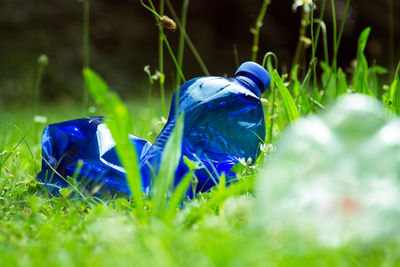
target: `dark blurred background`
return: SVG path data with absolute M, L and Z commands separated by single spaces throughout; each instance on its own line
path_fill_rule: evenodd
M 37 70 L 37 59 L 40 54 L 46 54 L 50 60 L 43 78 L 41 101 L 81 100 L 83 84 L 81 76 L 82 62 L 82 2 L 75 0 L 0 0 L 0 105 L 28 103 L 33 97 L 34 80 Z M 148 64 L 153 73 L 158 67 L 158 31 L 153 15 L 141 6 L 138 0 L 91 0 L 90 5 L 90 66 L 106 80 L 111 87 L 124 97 L 143 97 L 147 95 L 148 78 L 143 69 Z M 237 47 L 240 62 L 250 59 L 253 34 L 249 30 L 254 24 L 263 0 L 232 1 L 228 0 L 206 1 L 190 1 L 187 22 L 187 31 L 212 75 L 233 75 L 236 68 L 233 47 Z M 345 70 L 356 55 L 358 34 L 365 28 L 371 26 L 372 30 L 366 52 L 369 61 L 392 69 L 400 57 L 400 0 L 378 0 L 372 1 L 352 0 L 343 35 L 338 62 Z M 284 70 L 290 67 L 298 39 L 301 12 L 292 12 L 292 0 L 272 0 L 261 29 L 258 61 L 261 62 L 263 54 L 269 51 L 275 52 L 278 56 L 280 68 Z M 189 49 L 186 47 L 183 67 L 186 79 L 203 75 L 202 71 Z M 166 50 L 165 57 L 166 90 L 172 92 L 175 69 Z M 394 21 L 394 56 L 390 52 L 390 34 L 389 17 L 390 3 L 393 3 Z M 330 6 L 328 2 L 324 18 L 328 28 L 329 45 L 332 49 L 332 19 Z M 179 32 L 165 31 L 173 49 L 177 50 Z M 346 0 L 335 0 L 338 23 L 340 24 Z M 171 0 L 179 15 L 183 0 Z M 322 45 L 318 55 L 322 59 Z M 320 0 L 315 14 L 318 16 Z M 170 13 L 166 7 L 166 14 L 171 17 Z M 153 90 L 157 95 L 158 85 Z

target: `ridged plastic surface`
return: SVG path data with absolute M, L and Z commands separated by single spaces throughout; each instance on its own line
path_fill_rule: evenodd
M 234 164 L 238 162 L 239 158 L 256 158 L 258 154 L 260 145 L 265 138 L 265 124 L 259 89 L 252 87 L 251 81 L 242 82 L 237 79 L 217 77 L 199 77 L 191 80 L 184 84 L 173 96 L 169 119 L 166 125 L 155 142 L 143 158 L 141 165 L 142 172 L 145 179 L 151 178 L 151 173 L 158 173 L 165 145 L 174 128 L 176 116 L 175 111 L 175 98 L 179 96 L 179 103 L 178 114 L 184 112 L 184 131 L 182 143 L 182 157 L 176 173 L 175 184 L 179 183 L 187 170 L 183 160 L 183 155 L 195 162 L 200 160 L 204 168 L 195 172 L 198 180 L 197 192 L 205 192 L 218 182 L 218 178 L 223 172 L 229 179 L 235 176 L 231 169 Z
M 110 132 L 104 123 L 102 117 L 93 117 L 91 118 L 83 118 L 75 120 L 53 124 L 46 127 L 42 136 L 42 170 L 39 174 L 38 177 L 41 182 L 45 183 L 52 193 L 57 194 L 60 188 L 67 187 L 68 183 L 66 179 L 75 175 L 80 185 L 79 190 L 87 190 L 89 194 L 94 192 L 98 195 L 126 193 L 131 194 L 126 180 L 125 171 L 122 167 L 117 155 L 115 147 L 115 143 Z M 143 139 L 130 135 L 130 139 L 136 150 L 139 158 L 143 154 L 150 148 L 151 143 Z
M 185 83 L 174 94 L 171 104 L 170 114 L 167 123 L 153 145 L 143 139 L 131 135 L 130 139 L 138 154 L 139 164 L 142 176 L 142 189 L 151 191 L 151 184 L 158 174 L 166 144 L 171 135 L 175 125 L 177 115 L 184 114 L 184 130 L 182 142 L 182 153 L 175 177 L 176 186 L 188 170 L 183 160 L 184 156 L 195 162 L 201 163 L 202 168 L 194 172 L 198 180 L 196 192 L 205 192 L 218 183 L 220 175 L 225 174 L 229 182 L 236 176 L 230 169 L 242 158 L 255 160 L 259 152 L 259 147 L 265 138 L 265 127 L 264 116 L 261 101 L 261 93 L 269 86 L 270 80 L 268 72 L 264 68 L 254 63 L 248 62 L 241 65 L 236 74 L 236 78 L 228 78 L 207 76 L 193 79 Z M 94 191 L 101 195 L 107 193 L 115 194 L 119 192 L 130 193 L 126 178 L 125 171 L 121 165 L 115 150 L 115 144 L 110 133 L 100 116 L 93 118 L 85 118 L 49 125 L 45 130 L 42 137 L 43 153 L 42 171 L 39 175 L 39 179 L 47 184 L 51 190 L 57 192 L 59 188 L 67 186 L 66 178 L 76 176 L 85 190 Z

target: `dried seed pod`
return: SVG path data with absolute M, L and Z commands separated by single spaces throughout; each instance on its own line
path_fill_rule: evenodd
M 162 27 L 172 31 L 176 31 L 177 30 L 177 26 L 175 22 L 175 21 L 168 17 L 169 16 L 163 15 L 161 19 L 159 25 Z

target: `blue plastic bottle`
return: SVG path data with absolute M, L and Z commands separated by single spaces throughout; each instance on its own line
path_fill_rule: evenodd
M 254 159 L 258 156 L 260 145 L 265 138 L 265 125 L 262 107 L 260 99 L 261 95 L 270 84 L 270 77 L 267 71 L 257 63 L 247 62 L 238 67 L 235 78 L 211 77 L 202 77 L 193 79 L 183 84 L 173 97 L 169 118 L 167 123 L 153 145 L 143 139 L 130 135 L 131 141 L 137 151 L 142 177 L 143 190 L 151 189 L 151 184 L 159 169 L 164 149 L 175 125 L 176 111 L 184 114 L 184 130 L 182 144 L 182 154 L 175 178 L 176 185 L 188 170 L 183 161 L 183 155 L 193 161 L 201 162 L 203 168 L 195 172 L 198 182 L 196 192 L 203 192 L 208 190 L 217 183 L 221 174 L 225 173 L 229 180 L 236 176 L 231 170 L 232 166 L 238 162 L 239 158 Z M 42 170 L 37 177 L 55 194 L 60 188 L 68 186 L 67 177 L 76 177 L 81 189 L 97 195 L 126 193 L 130 195 L 130 190 L 126 180 L 125 172 L 118 158 L 115 148 L 115 144 L 109 131 L 104 123 L 102 117 L 93 117 L 58 123 L 49 125 L 45 130 L 42 137 Z M 174 107 L 178 102 L 178 109 Z M 187 195 L 192 195 L 190 190 Z
M 169 117 L 166 125 L 152 146 L 143 157 L 140 166 L 144 184 L 151 184 L 151 179 L 158 173 L 164 149 L 167 141 L 170 136 L 175 125 L 176 113 L 184 113 L 184 130 L 182 144 L 182 154 L 175 178 L 175 185 L 177 185 L 188 170 L 183 161 L 183 155 L 193 161 L 201 161 L 203 168 L 195 172 L 198 181 L 196 192 L 205 192 L 217 183 L 221 174 L 225 173 L 228 180 L 234 178 L 235 174 L 231 170 L 234 164 L 238 163 L 240 158 L 251 159 L 255 160 L 259 153 L 259 148 L 265 137 L 265 123 L 261 101 L 261 96 L 270 83 L 270 74 L 261 66 L 252 62 L 245 62 L 238 69 L 234 78 L 214 77 L 207 76 L 193 79 L 183 84 L 173 97 Z M 175 103 L 180 104 L 176 110 Z M 175 98 L 179 97 L 178 103 Z
M 58 194 L 59 189 L 69 185 L 67 181 L 68 177 L 76 177 L 79 184 L 78 186 L 81 191 L 85 190 L 90 194 L 103 195 L 110 194 L 114 195 L 123 193 L 130 194 L 129 187 L 127 183 L 125 172 L 118 158 L 115 147 L 115 143 L 110 132 L 103 121 L 104 117 L 94 117 L 73 120 L 49 125 L 44 131 L 42 137 L 42 169 L 37 178 L 54 194 Z M 137 152 L 138 159 L 147 152 L 151 145 L 148 141 L 132 135 L 130 135 L 130 139 Z

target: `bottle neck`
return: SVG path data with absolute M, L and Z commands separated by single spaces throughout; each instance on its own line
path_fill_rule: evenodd
M 259 83 L 259 81 L 255 78 L 248 74 L 244 73 L 238 75 L 234 78 L 236 79 L 242 83 L 245 84 L 248 89 L 249 89 L 259 97 L 261 98 L 261 91 Z

